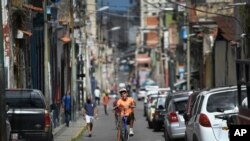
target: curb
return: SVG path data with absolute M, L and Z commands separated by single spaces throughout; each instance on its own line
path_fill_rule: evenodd
M 87 125 L 86 125 L 84 126 L 83 126 L 77 134 L 70 140 L 68 141 L 77 141 L 83 134 L 87 129 Z
M 64 130 L 65 124 L 63 124 L 53 129 L 53 134 L 54 136 L 61 132 L 62 130 L 63 128 Z

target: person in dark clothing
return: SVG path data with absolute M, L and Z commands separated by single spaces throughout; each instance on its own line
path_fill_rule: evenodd
M 71 98 L 70 93 L 67 93 L 67 94 L 63 96 L 63 100 L 62 101 L 64 109 L 65 119 L 66 126 L 69 127 L 69 122 L 71 118 Z
M 93 122 L 95 117 L 96 119 L 97 114 L 98 110 L 97 112 L 96 104 L 92 102 L 91 98 L 89 95 L 87 98 L 87 102 L 84 104 L 83 109 L 83 114 L 86 121 L 89 135 L 90 138 L 92 136 Z

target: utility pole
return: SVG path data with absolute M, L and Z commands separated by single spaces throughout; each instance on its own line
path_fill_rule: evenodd
M 77 92 L 76 94 L 76 63 L 75 50 L 74 33 L 74 19 L 73 14 L 74 16 L 73 5 L 73 0 L 70 0 L 70 5 L 69 3 L 70 7 L 69 6 L 70 14 L 70 28 L 71 44 L 71 88 L 70 86 L 71 90 L 71 97 L 72 113 L 72 119 L 75 120 L 76 120 L 76 107 L 77 103 L 76 96 Z
M 4 61 L 4 55 L 3 38 L 3 32 L 2 17 L 2 13 L 0 15 L 0 112 L 1 110 L 0 119 L 0 126 L 1 130 L 0 131 L 1 135 L 0 137 L 0 141 L 5 141 L 7 140 L 6 131 L 6 112 L 5 95 L 5 81 Z M 0 8 L 2 12 L 2 3 L 2 2 L 0 2 Z
M 186 28 L 187 38 L 187 42 L 186 44 L 187 48 L 186 53 L 186 57 L 187 63 L 186 61 L 187 65 L 187 75 L 186 73 L 187 77 L 187 90 L 190 90 L 190 75 L 191 77 L 190 70 L 190 37 L 192 36 L 189 32 L 189 25 L 187 9 L 184 13 L 184 17 L 185 21 L 184 21 Z
M 44 92 L 47 105 L 48 104 L 50 104 L 50 98 L 49 81 L 49 63 L 50 65 L 49 60 L 50 62 L 49 56 L 49 52 L 48 35 L 48 23 L 47 10 L 47 6 L 48 0 L 44 0 L 43 4 L 44 14 L 44 86 L 45 84 L 44 88 Z

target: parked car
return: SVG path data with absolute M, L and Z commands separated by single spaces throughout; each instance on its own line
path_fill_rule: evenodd
M 185 125 L 185 121 L 183 116 L 190 92 L 186 91 L 187 92 L 182 92 L 177 94 L 173 94 L 169 99 L 168 97 L 168 102 L 166 105 L 166 112 L 164 120 L 164 134 L 165 140 L 170 141 L 175 139 L 184 138 L 186 126 Z
M 46 106 L 45 99 L 41 91 L 33 89 L 12 89 L 10 90 L 6 90 L 6 104 L 9 105 L 9 109 L 7 113 L 9 121 L 11 125 L 11 140 L 18 140 L 39 141 L 52 141 L 54 140 L 52 130 L 52 124 L 50 115 L 47 107 Z
M 144 99 L 144 98 L 146 94 L 146 89 L 143 87 L 141 87 L 138 92 L 137 99 L 139 101 L 143 99 Z
M 234 114 L 238 112 L 237 102 L 238 104 L 237 95 L 237 91 L 236 87 L 223 87 L 221 88 L 216 88 L 202 91 L 197 97 L 193 106 L 191 113 L 191 117 L 186 126 L 185 139 L 188 141 L 229 141 L 227 121 L 224 119 L 219 117 L 229 114 Z M 246 91 L 244 88 L 244 92 Z
M 158 98 L 156 102 L 155 111 L 153 115 L 153 127 L 154 131 L 158 131 L 162 129 L 163 128 L 164 116 L 166 111 L 165 107 L 165 103 L 166 97 L 158 97 Z
M 170 89 L 169 88 L 165 88 L 151 87 L 152 88 L 147 88 L 146 94 L 144 98 L 144 114 L 146 117 L 147 111 L 147 106 L 150 101 L 149 98 L 151 95 L 159 95 L 157 94 L 162 95 L 168 95 L 166 94 L 170 93 Z
M 146 95 L 145 93 L 144 102 L 144 113 L 145 117 L 147 114 L 148 104 L 150 104 L 150 102 L 153 102 L 149 100 L 149 97 L 153 95 L 157 95 L 160 93 L 158 91 L 154 90 L 149 90 L 151 91 L 147 91 Z
M 145 99 L 146 96 L 148 91 L 149 91 L 159 88 L 159 86 L 155 85 L 146 85 L 142 87 L 141 87 L 138 92 L 138 96 L 137 97 L 138 101 Z
M 153 128 L 152 121 L 153 116 L 155 109 L 156 99 L 158 96 L 158 94 L 153 94 L 155 95 L 150 95 L 148 101 L 149 101 L 146 106 L 146 119 L 148 123 L 148 127 L 151 128 Z

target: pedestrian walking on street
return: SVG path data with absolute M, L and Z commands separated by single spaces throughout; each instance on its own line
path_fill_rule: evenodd
M 67 92 L 67 94 L 63 96 L 63 100 L 62 101 L 64 109 L 65 119 L 66 126 L 69 127 L 69 122 L 71 118 L 71 97 L 69 92 Z
M 94 120 L 97 116 L 97 111 L 98 113 L 96 106 L 96 104 L 92 102 L 92 99 L 89 95 L 87 98 L 87 102 L 84 104 L 83 109 L 83 115 L 86 121 L 89 135 L 87 136 L 91 137 L 92 136 L 93 124 Z
M 101 92 L 98 86 L 97 86 L 94 92 L 95 98 L 95 103 L 98 105 L 100 105 L 100 100 Z
M 108 115 L 107 109 L 108 103 L 109 105 L 109 100 L 110 100 L 108 95 L 106 92 L 103 97 L 103 102 L 102 100 L 103 103 L 105 115 Z

